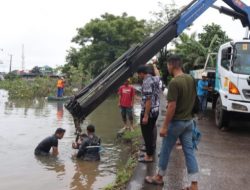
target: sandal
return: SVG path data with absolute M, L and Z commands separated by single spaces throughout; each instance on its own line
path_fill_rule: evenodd
M 139 159 L 138 157 L 138 162 L 145 163 L 152 163 L 154 161 L 152 160 L 145 160 L 145 157 L 140 157 Z
M 145 179 L 145 182 L 149 184 L 156 185 L 158 185 L 163 186 L 164 184 L 164 182 L 162 181 L 157 181 L 155 178 L 155 176 L 149 177 L 151 176 L 147 176 Z
M 141 153 L 140 152 L 139 157 L 145 157 L 145 153 Z
M 181 190 L 191 190 L 191 187 L 186 187 Z

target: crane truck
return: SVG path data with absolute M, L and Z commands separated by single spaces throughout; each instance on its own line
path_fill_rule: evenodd
M 223 7 L 218 7 L 213 4 L 218 0 L 193 0 L 185 7 L 168 23 L 153 35 L 142 43 L 131 48 L 115 61 L 100 74 L 88 85 L 72 98 L 65 106 L 75 119 L 82 121 L 100 104 L 124 82 L 128 78 L 134 74 L 139 66 L 147 62 L 172 40 L 177 37 L 208 9 L 213 8 L 217 9 L 221 13 L 240 20 L 243 26 L 247 30 L 246 35 L 243 40 L 229 42 L 220 46 L 217 56 L 217 61 L 215 70 L 210 73 L 214 79 L 215 95 L 213 99 L 216 117 L 215 116 L 216 125 L 220 128 L 227 125 L 230 118 L 230 114 L 235 113 L 250 114 L 250 41 L 249 37 L 250 19 L 250 7 L 240 0 L 221 0 L 227 5 L 232 8 Z

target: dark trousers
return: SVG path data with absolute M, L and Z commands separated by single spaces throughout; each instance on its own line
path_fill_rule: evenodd
M 35 155 L 38 156 L 47 156 L 50 154 L 47 152 L 45 152 L 41 150 L 37 150 L 37 148 L 34 152 Z
M 156 147 L 156 137 L 157 133 L 156 124 L 155 126 L 158 117 L 158 113 L 157 116 L 151 117 L 150 116 L 147 124 L 142 124 L 143 115 L 141 115 L 141 129 L 143 138 L 145 143 L 146 151 L 146 152 L 148 156 L 152 156 L 154 154 Z

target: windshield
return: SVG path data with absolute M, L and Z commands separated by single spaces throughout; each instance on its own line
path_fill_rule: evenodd
M 250 43 L 236 43 L 235 46 L 234 58 L 233 65 L 233 72 L 240 74 L 243 74 L 250 75 Z

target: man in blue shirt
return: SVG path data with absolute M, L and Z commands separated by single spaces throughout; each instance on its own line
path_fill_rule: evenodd
M 207 74 L 208 73 L 204 72 L 202 74 L 202 80 L 199 80 L 198 82 L 197 93 L 200 103 L 200 107 L 201 113 L 202 115 L 198 118 L 201 119 L 205 116 L 205 112 L 207 107 L 207 98 L 209 87 L 208 88 Z

